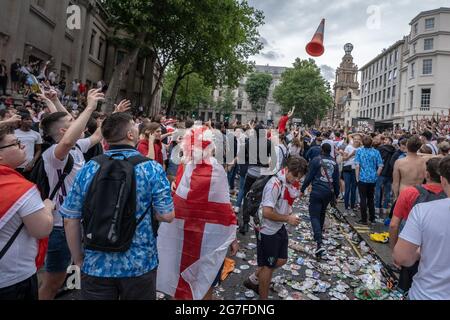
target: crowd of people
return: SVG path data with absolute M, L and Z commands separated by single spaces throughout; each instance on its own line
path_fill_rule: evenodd
M 35 94 L 21 107 L 2 103 L 0 111 L 0 299 L 54 299 L 66 280 L 66 270 L 71 264 L 81 269 L 82 299 L 155 299 L 157 290 L 177 299 L 212 299 L 212 287 L 220 282 L 226 256 L 238 252 L 237 233 L 246 234 L 253 229 L 256 234 L 258 268 L 243 284 L 259 294 L 260 299 L 268 299 L 272 272 L 287 262 L 289 233 L 286 224 L 296 226 L 301 222 L 292 210 L 296 199 L 307 196 L 317 260 L 325 254 L 323 232 L 327 209 L 343 201 L 344 215 L 357 214 L 361 225 L 386 224 L 389 228 L 394 261 L 400 272 L 400 288 L 412 299 L 450 299 L 448 237 L 450 182 L 450 118 L 442 115 L 416 121 L 413 128 L 368 133 L 336 128 L 306 128 L 290 122 L 296 109 L 282 116 L 276 128 L 272 122 L 252 121 L 246 124 L 192 120 L 168 119 L 162 115 L 151 118 L 130 115 L 131 101 L 121 101 L 110 116 L 97 112 L 98 105 L 104 98 L 104 83 L 89 91 L 74 80 L 71 97 L 85 101 L 75 108 L 66 102 L 64 90 L 54 75 L 41 78 L 41 94 Z M 232 204 L 230 194 L 237 194 L 237 201 Z M 6 66 L 1 69 L 0 77 L 6 73 Z M 42 283 L 38 288 L 38 270 Z

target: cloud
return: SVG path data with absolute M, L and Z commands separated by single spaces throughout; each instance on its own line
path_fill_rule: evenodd
M 284 57 L 283 55 L 278 53 L 275 51 L 272 50 L 267 52 L 262 52 L 260 55 L 266 59 L 269 60 L 273 60 L 275 61 L 279 59 Z
M 326 26 L 324 43 L 325 47 L 325 52 L 323 56 L 315 59 L 318 65 L 325 65 L 337 69 L 344 55 L 344 45 L 349 42 L 354 45 L 353 55 L 356 64 L 360 67 L 369 62 L 385 48 L 390 46 L 410 32 L 409 22 L 422 11 L 430 10 L 442 7 L 449 7 L 448 0 L 429 0 L 420 2 L 409 0 L 401 0 L 397 1 L 389 0 L 342 0 L 331 2 L 327 0 L 249 0 L 249 4 L 264 12 L 265 17 L 265 24 L 260 29 L 260 35 L 265 46 L 265 51 L 253 58 L 257 64 L 271 64 L 281 66 L 290 66 L 297 57 L 303 59 L 310 58 L 305 51 L 305 46 L 311 39 L 322 18 L 326 18 Z M 371 6 L 378 6 L 380 14 L 380 28 L 372 31 L 368 26 L 372 13 L 367 9 Z
M 334 82 L 335 78 L 335 70 L 333 67 L 326 65 L 321 65 L 320 67 L 321 73 L 325 80 L 329 81 L 330 82 Z

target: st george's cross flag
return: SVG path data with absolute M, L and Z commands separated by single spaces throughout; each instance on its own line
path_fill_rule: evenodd
M 212 157 L 199 164 L 190 162 L 184 166 L 180 165 L 177 177 L 178 186 L 174 195 L 175 219 L 171 224 L 162 223 L 158 232 L 158 244 L 159 264 L 157 276 L 157 290 L 178 299 L 187 300 L 200 300 L 205 296 L 215 279 L 225 259 L 229 247 L 236 238 L 237 218 L 231 207 L 227 178 L 224 168 Z

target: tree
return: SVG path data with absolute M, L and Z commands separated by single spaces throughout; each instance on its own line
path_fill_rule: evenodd
M 304 124 L 313 125 L 317 119 L 322 119 L 325 115 L 327 111 L 333 104 L 333 100 L 329 84 L 322 76 L 319 68 L 312 59 L 304 60 L 297 58 L 292 68 L 286 70 L 282 75 L 281 80 L 281 84 L 276 87 L 273 94 L 275 101 L 281 105 L 284 113 L 295 107 L 295 116 L 300 117 Z
M 187 76 L 195 72 L 203 76 L 207 83 L 215 86 L 217 81 L 221 80 L 229 82 L 238 80 L 241 75 L 247 71 L 248 65 L 247 59 L 260 51 L 262 46 L 259 41 L 258 26 L 262 24 L 263 14 L 249 6 L 246 1 L 230 0 L 217 1 L 213 0 L 131 0 L 127 1 L 119 0 L 108 0 L 102 2 L 110 16 L 109 22 L 118 30 L 124 31 L 129 39 L 130 54 L 117 69 L 114 73 L 112 82 L 114 86 L 106 95 L 114 97 L 117 85 L 137 56 L 135 51 L 147 54 L 153 59 L 155 72 L 155 81 L 148 81 L 148 87 L 143 89 L 150 91 L 150 99 L 147 112 L 153 115 L 159 112 L 155 107 L 156 99 L 163 84 L 166 69 L 171 65 L 177 65 L 177 75 L 169 102 L 169 111 L 174 103 L 176 93 L 182 80 Z
M 257 117 L 257 112 L 262 110 L 265 107 L 269 93 L 270 86 L 272 82 L 272 75 L 265 73 L 260 73 L 253 73 L 247 78 L 245 89 L 248 96 L 248 99 L 251 105 L 253 110 Z
M 215 109 L 220 113 L 218 114 L 223 114 L 226 118 L 230 118 L 230 117 L 232 113 L 235 109 L 235 99 L 233 91 L 231 88 L 226 88 L 225 92 L 224 93 L 222 98 L 221 96 L 215 104 Z
M 196 110 L 203 105 L 210 105 L 212 101 L 212 88 L 206 85 L 203 79 L 197 73 L 192 73 L 184 78 L 179 85 L 178 94 L 177 94 L 174 108 L 177 113 L 189 114 Z M 169 68 L 166 74 L 163 88 L 162 101 L 166 105 L 171 97 L 171 93 L 174 83 L 177 78 L 177 74 L 175 68 Z

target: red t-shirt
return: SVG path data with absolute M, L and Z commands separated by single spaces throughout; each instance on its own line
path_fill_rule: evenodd
M 156 161 L 162 165 L 163 165 L 162 145 L 161 141 L 155 141 L 154 143 L 155 161 Z M 137 149 L 142 155 L 146 157 L 148 156 L 149 148 L 149 143 L 148 139 L 142 139 L 144 140 L 140 140 L 138 144 Z
M 282 116 L 280 119 L 278 127 L 279 131 L 279 133 L 285 133 L 286 131 L 286 125 L 289 119 L 289 117 L 287 116 Z
M 395 206 L 393 214 L 397 217 L 403 220 L 407 220 L 408 217 L 416 201 L 420 194 L 418 190 L 414 187 L 407 187 L 401 192 Z M 442 186 L 436 185 L 424 184 L 426 185 L 422 185 L 425 189 L 435 194 L 441 193 L 443 190 Z

